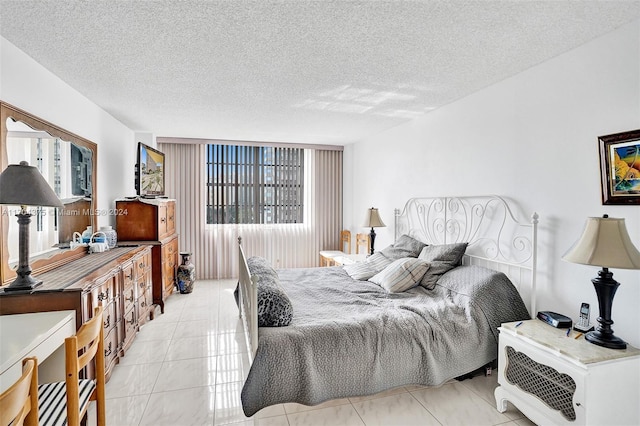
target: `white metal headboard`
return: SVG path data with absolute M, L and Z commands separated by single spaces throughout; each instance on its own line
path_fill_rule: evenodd
M 488 195 L 487 196 L 418 198 L 413 198 L 407 201 L 403 210 L 395 209 L 395 238 L 407 234 L 427 244 L 447 244 L 461 242 L 469 242 L 463 263 L 479 265 L 505 273 L 515 285 L 529 309 L 531 316 L 536 314 L 536 301 L 537 234 L 538 214 L 534 212 L 529 222 L 522 222 L 514 216 L 512 207 L 506 200 L 498 196 Z

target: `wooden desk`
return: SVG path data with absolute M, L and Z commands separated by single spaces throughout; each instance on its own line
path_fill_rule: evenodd
M 0 316 L 0 392 L 5 390 L 19 378 L 22 372 L 22 359 L 31 356 L 36 356 L 39 364 L 39 375 L 42 382 L 59 381 L 64 379 L 65 366 L 64 361 L 64 339 L 75 334 L 76 330 L 75 310 L 58 311 L 7 315 Z

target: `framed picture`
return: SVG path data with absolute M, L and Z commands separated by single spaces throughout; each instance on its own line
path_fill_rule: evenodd
M 618 204 L 623 205 L 640 205 L 640 129 L 627 132 L 598 137 L 600 152 L 602 190 L 602 203 L 606 205 Z

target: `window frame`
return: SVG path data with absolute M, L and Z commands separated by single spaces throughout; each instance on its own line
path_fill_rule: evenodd
M 304 148 L 257 145 L 206 144 L 205 195 L 206 225 L 274 225 L 298 223 L 304 223 L 305 159 Z M 220 177 L 226 177 L 222 182 Z

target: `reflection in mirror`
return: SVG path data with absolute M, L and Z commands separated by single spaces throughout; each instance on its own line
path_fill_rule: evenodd
M 88 215 L 83 214 L 91 210 L 92 182 L 92 150 L 60 139 L 42 131 L 34 130 L 25 124 L 8 118 L 6 123 L 7 127 L 7 152 L 9 165 L 25 161 L 38 168 L 65 206 L 62 210 L 41 207 L 33 208 L 32 228 L 30 233 L 29 250 L 33 257 L 45 254 L 70 241 L 74 231 L 83 231 L 72 227 L 87 226 L 91 224 Z M 18 261 L 18 223 L 14 220 L 9 220 L 8 243 L 9 263 L 12 264 Z M 9 206 L 8 211 L 11 217 L 19 211 L 19 206 Z M 87 216 L 85 223 L 76 223 L 79 216 Z M 76 218 L 69 221 L 69 216 Z
M 82 247 L 68 248 L 74 232 L 81 232 L 89 226 L 97 227 L 96 187 L 97 144 L 0 100 L 0 172 L 9 165 L 25 161 L 38 168 L 64 205 L 61 209 L 28 207 L 33 215 L 30 225 L 30 262 L 34 275 L 48 271 L 67 262 L 83 257 L 87 251 Z M 19 206 L 3 206 L 0 218 L 0 232 L 2 239 L 0 246 L 0 284 L 7 284 L 15 278 L 15 269 L 10 263 L 16 264 L 19 244 L 17 219 L 15 215 Z

